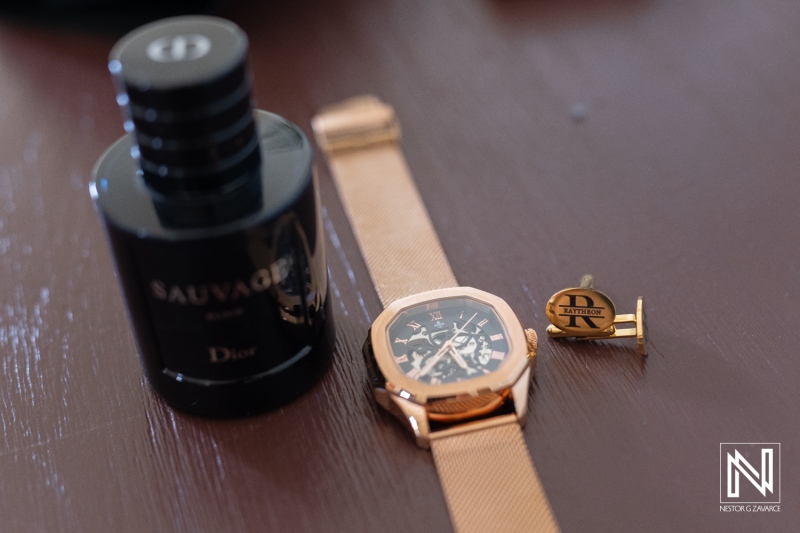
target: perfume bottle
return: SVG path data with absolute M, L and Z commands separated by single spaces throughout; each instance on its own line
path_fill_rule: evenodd
M 148 383 L 172 405 L 197 414 L 212 416 L 242 416 L 284 404 L 311 386 L 323 374 L 332 354 L 333 332 L 323 234 L 310 143 L 296 126 L 276 115 L 252 108 L 251 79 L 246 63 L 247 39 L 242 30 L 227 20 L 205 16 L 167 18 L 144 26 L 123 37 L 111 51 L 109 67 L 115 82 L 127 132 L 103 154 L 94 168 L 90 191 L 106 232 Z

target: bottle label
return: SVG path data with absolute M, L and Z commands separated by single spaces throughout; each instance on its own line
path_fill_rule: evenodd
M 151 280 L 149 284 L 150 296 L 156 300 L 176 305 L 202 306 L 240 302 L 253 295 L 268 290 L 274 282 L 279 283 L 285 280 L 290 273 L 291 259 L 281 258 L 268 268 L 260 268 L 247 278 L 208 283 L 194 284 L 169 284 L 162 280 L 156 279 Z M 212 312 L 207 318 L 210 322 L 215 320 L 215 316 Z M 227 318 L 223 315 L 217 318 Z
M 147 259 L 140 262 L 139 268 L 146 291 L 146 302 L 164 366 L 169 373 L 195 379 L 224 381 L 260 374 L 284 363 L 313 342 L 319 329 L 326 288 L 326 274 L 324 258 L 312 252 L 302 227 L 293 216 L 287 216 L 268 227 L 255 228 L 212 242 L 164 243 L 138 256 Z

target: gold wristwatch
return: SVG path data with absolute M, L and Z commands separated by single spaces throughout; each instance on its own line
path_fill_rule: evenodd
M 514 532 L 555 532 L 559 530 L 530 458 L 520 427 L 525 418 L 528 390 L 536 355 L 536 333 L 525 329 L 507 303 L 495 295 L 469 287 L 459 287 L 404 160 L 399 144 L 400 130 L 392 108 L 371 96 L 362 96 L 323 109 L 312 121 L 317 142 L 328 158 L 329 167 L 377 291 L 385 308 L 372 325 L 364 348 L 376 401 L 399 419 L 414 436 L 419 447 L 431 448 L 455 531 L 461 533 Z

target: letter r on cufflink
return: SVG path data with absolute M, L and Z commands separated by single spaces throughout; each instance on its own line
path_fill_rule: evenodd
M 564 289 L 553 295 L 547 303 L 546 314 L 551 323 L 546 330 L 549 336 L 555 338 L 572 337 L 583 340 L 597 340 L 636 337 L 638 350 L 641 355 L 646 355 L 647 346 L 644 298 L 640 296 L 637 300 L 636 313 L 616 315 L 615 305 L 607 295 L 592 287 L 593 279 L 592 275 L 584 275 L 580 287 Z M 633 323 L 633 328 L 618 329 L 617 325 Z

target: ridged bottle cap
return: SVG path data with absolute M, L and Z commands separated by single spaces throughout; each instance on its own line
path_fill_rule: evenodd
M 251 100 L 251 81 L 246 65 L 247 37 L 239 27 L 225 19 L 203 16 L 166 18 L 138 28 L 121 39 L 111 51 L 109 65 L 118 89 L 118 102 L 126 114 L 125 129 L 135 137 L 133 156 L 139 160 L 144 180 L 151 189 L 166 196 L 183 197 L 237 188 L 260 165 L 260 154 Z

